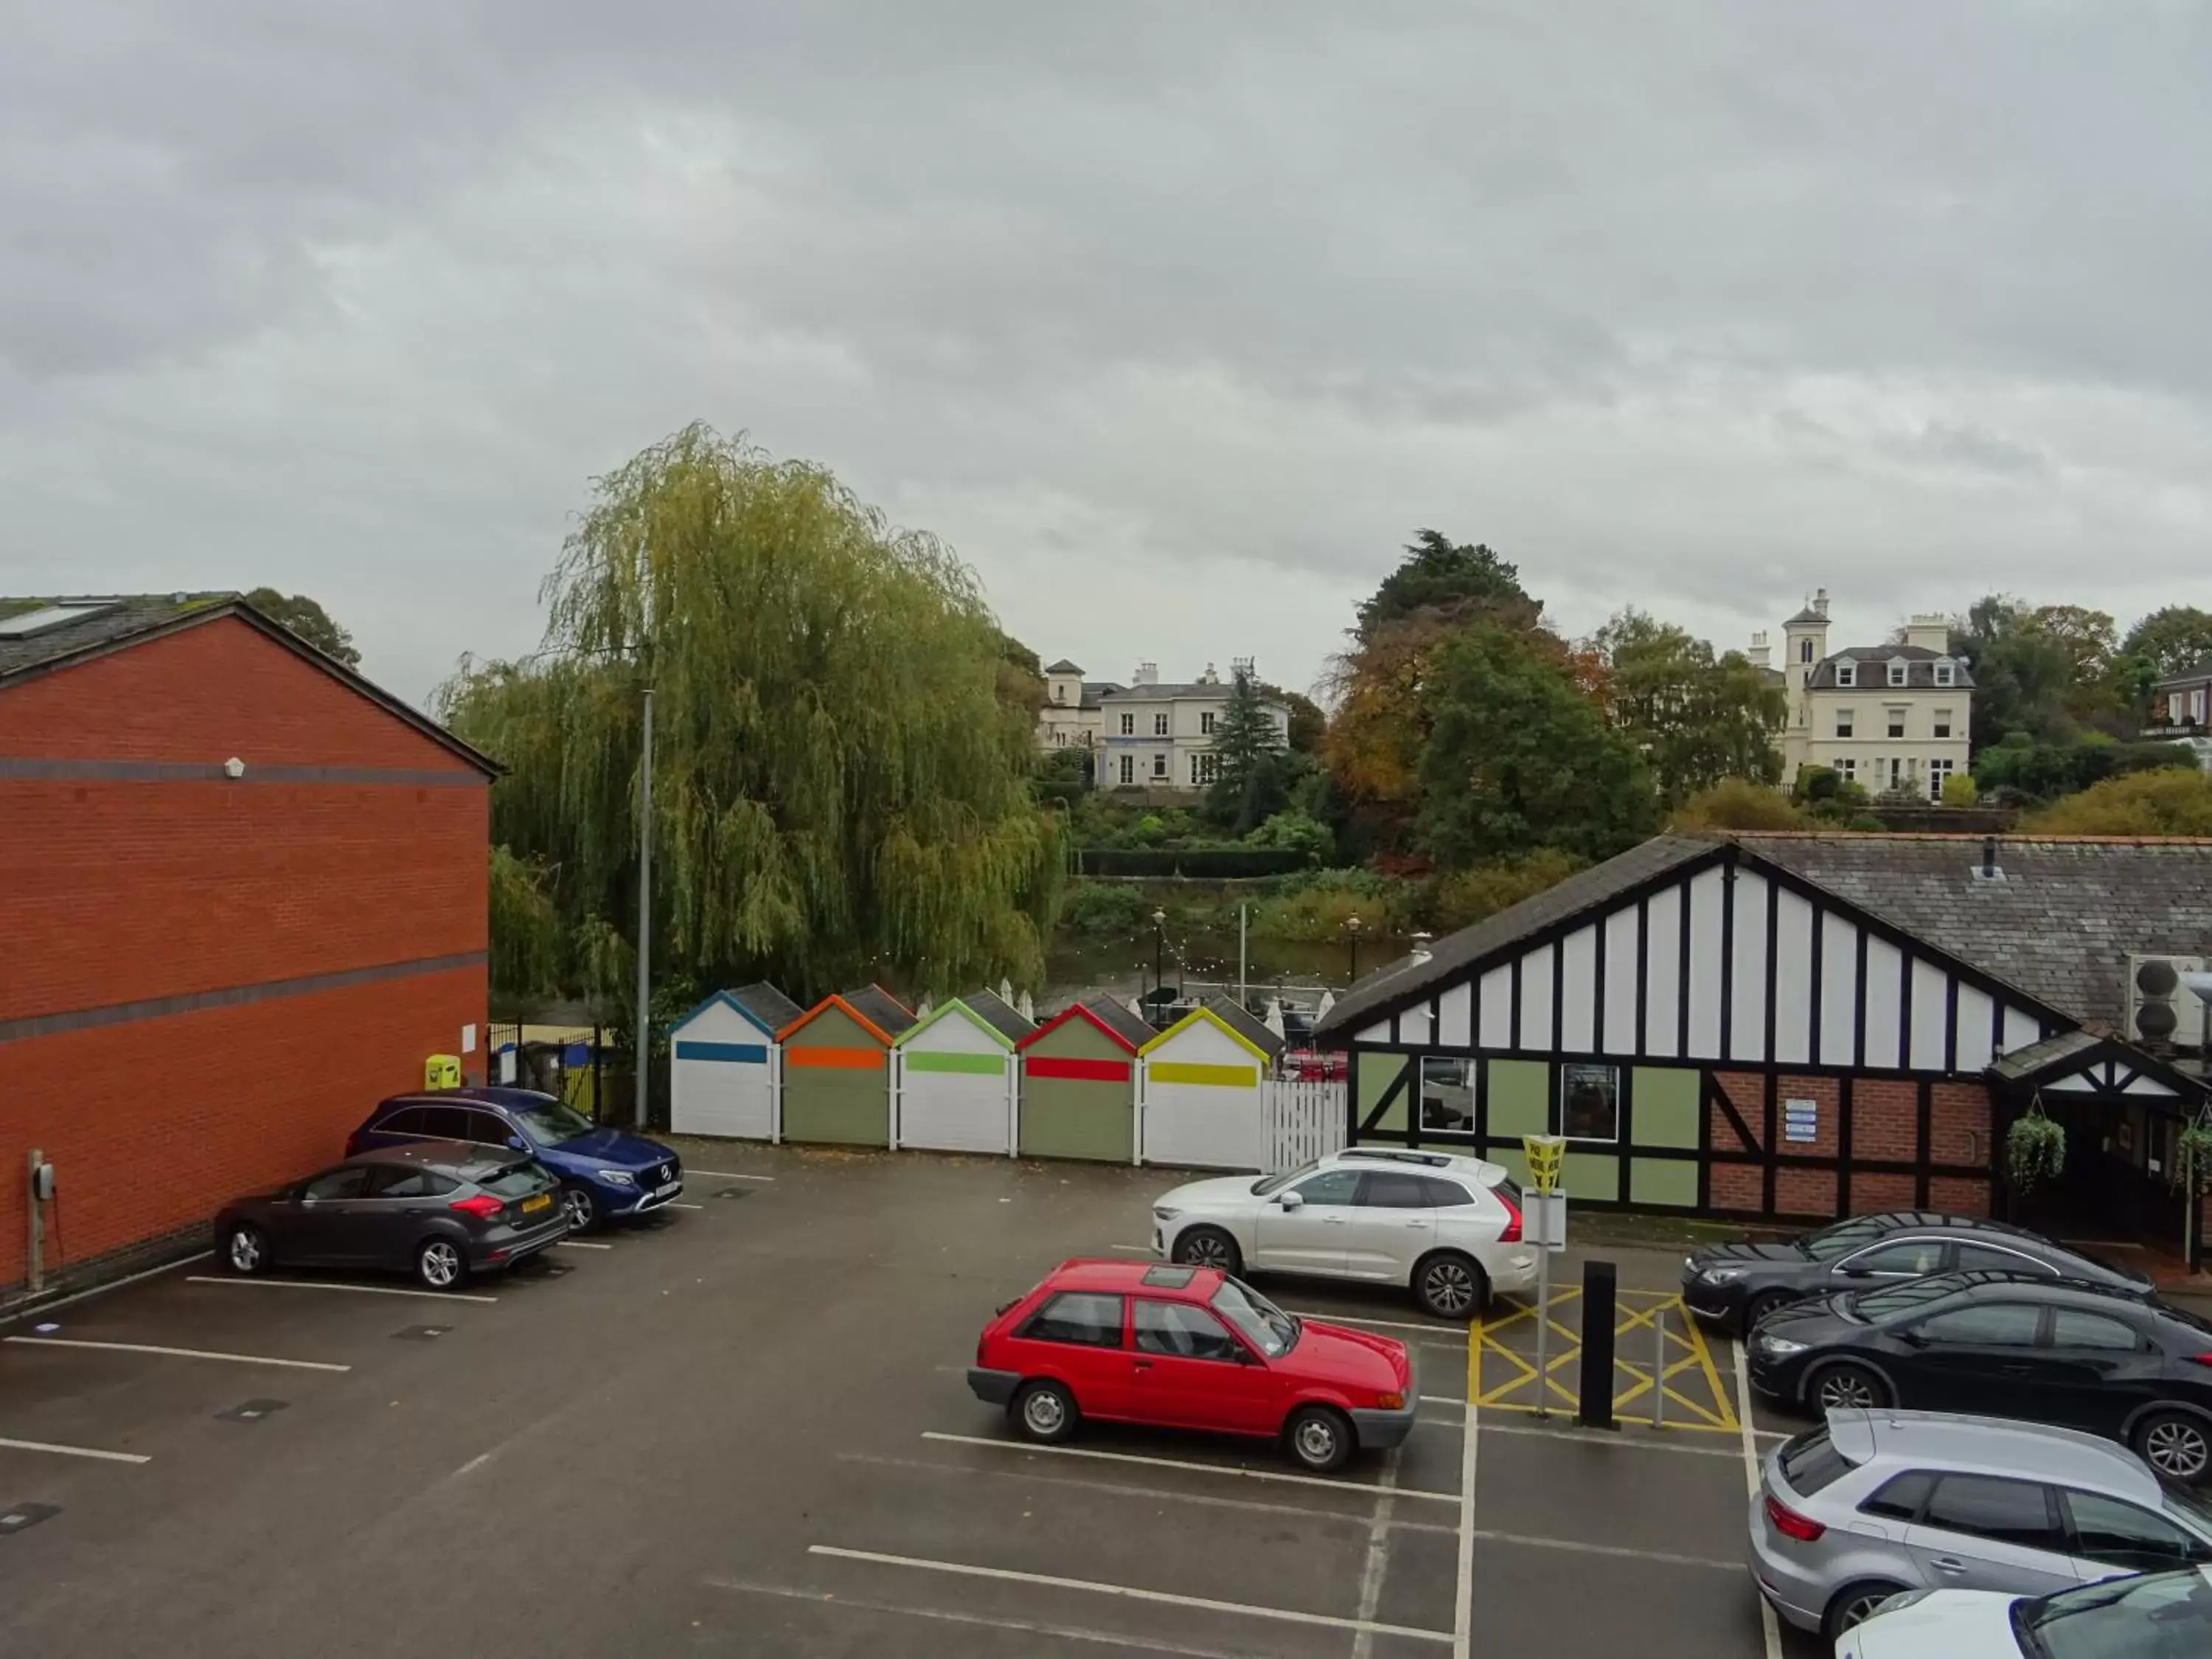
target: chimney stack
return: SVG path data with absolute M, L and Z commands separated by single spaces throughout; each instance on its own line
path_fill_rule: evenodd
M 1755 667 L 1766 670 L 1770 665 L 1770 648 L 1767 631 L 1760 630 L 1752 634 L 1750 646 L 1746 654 L 1748 661 Z
M 1823 586 L 1817 590 L 1812 607 L 1815 614 L 1825 619 L 1829 615 L 1829 597 L 1827 590 Z

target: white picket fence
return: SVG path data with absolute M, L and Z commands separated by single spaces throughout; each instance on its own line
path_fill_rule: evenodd
M 1342 1082 L 1271 1080 L 1265 1084 L 1268 1172 L 1285 1171 L 1343 1148 L 1346 1139 L 1346 1085 Z

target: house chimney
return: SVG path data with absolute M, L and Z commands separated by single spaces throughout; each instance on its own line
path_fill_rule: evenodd
M 1812 606 L 1815 614 L 1825 619 L 1828 617 L 1829 606 L 1829 596 L 1827 591 L 1824 586 L 1817 590 Z
M 1997 872 L 1996 854 L 1996 838 L 1993 835 L 1984 838 L 1981 873 L 1984 879 L 1993 879 Z
M 1947 618 L 1942 613 L 1922 613 L 1911 616 L 1905 629 L 1903 644 L 1942 653 L 1948 649 L 1949 632 Z
M 1750 646 L 1746 654 L 1748 661 L 1754 666 L 1763 670 L 1770 667 L 1770 648 L 1767 631 L 1760 630 L 1752 634 Z
M 1158 684 L 1158 672 L 1156 662 L 1144 661 L 1138 664 L 1133 677 L 1133 684 L 1139 686 L 1152 685 Z

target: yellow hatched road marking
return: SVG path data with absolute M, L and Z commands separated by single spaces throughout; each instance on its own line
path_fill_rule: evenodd
M 1668 1354 L 1655 1380 L 1650 1365 L 1615 1355 L 1615 1367 L 1631 1380 L 1614 1395 L 1615 1411 L 1649 1397 L 1655 1385 L 1687 1417 L 1663 1423 L 1664 1427 L 1735 1432 L 1741 1426 L 1732 1402 L 1722 1389 L 1710 1348 L 1696 1322 L 1688 1317 L 1677 1292 L 1632 1291 L 1620 1292 L 1646 1305 L 1620 1307 L 1615 1336 L 1639 1328 L 1650 1331 L 1664 1317 L 1663 1337 Z M 1581 1333 L 1558 1317 L 1561 1308 L 1582 1296 L 1578 1287 L 1555 1291 L 1547 1326 L 1562 1340 L 1559 1352 L 1548 1355 L 1541 1378 L 1532 1357 L 1500 1339 L 1510 1328 L 1538 1317 L 1534 1304 L 1513 1303 L 1509 1311 L 1480 1321 L 1471 1333 L 1469 1399 L 1485 1407 L 1534 1413 L 1556 1401 L 1571 1408 L 1578 1403 L 1577 1395 L 1557 1373 L 1582 1357 Z M 1480 1352 L 1486 1348 L 1509 1363 L 1512 1373 L 1484 1390 L 1479 1386 Z M 1542 1395 L 1543 1405 L 1525 1396 Z M 1692 1376 L 1704 1387 L 1689 1388 Z

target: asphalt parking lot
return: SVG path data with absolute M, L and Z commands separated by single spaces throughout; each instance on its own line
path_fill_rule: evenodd
M 1298 1475 L 1273 1449 L 1097 1426 L 1052 1451 L 1020 1445 L 963 1381 L 977 1332 L 992 1310 L 1066 1255 L 1138 1252 L 1162 1172 L 683 1144 L 690 1206 L 439 1297 L 392 1279 L 234 1282 L 201 1261 L 0 1328 L 0 1650 L 57 1656 L 382 1655 L 453 1643 L 490 1654 L 1058 1655 L 1129 1650 L 1202 1656 L 1637 1653 L 1644 1659 L 1797 1659 L 1817 1646 L 1767 1628 L 1741 1559 L 1749 1451 L 1795 1425 L 1747 1408 L 1729 1344 L 1692 1338 L 1669 1304 L 1679 1255 L 1622 1251 L 1615 1393 L 1626 1423 L 1615 1433 L 1574 1429 L 1578 1298 L 1555 1304 L 1547 1385 L 1534 1369 L 1534 1311 L 1502 1300 L 1478 1332 L 1437 1325 L 1392 1295 L 1271 1280 L 1264 1288 L 1291 1310 L 1371 1325 L 1419 1345 L 1424 1407 L 1407 1444 L 1326 1480 Z M 1649 1425 L 1655 1343 L 1668 1426 Z

